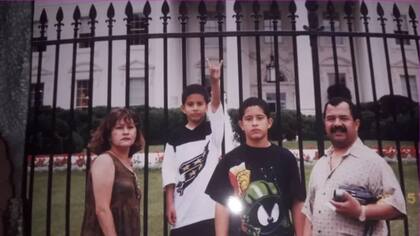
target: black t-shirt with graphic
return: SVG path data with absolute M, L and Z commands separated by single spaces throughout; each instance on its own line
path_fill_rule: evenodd
M 229 208 L 228 203 L 229 199 L 235 199 L 239 200 L 244 208 L 239 214 L 230 213 L 229 235 L 268 235 L 272 236 L 287 235 L 293 235 L 293 227 L 290 220 L 289 214 L 293 201 L 297 200 L 300 201 L 305 201 L 305 190 L 300 178 L 295 157 L 292 152 L 273 144 L 266 148 L 258 148 L 242 145 L 229 152 L 218 164 L 206 189 L 206 193 L 217 202 Z

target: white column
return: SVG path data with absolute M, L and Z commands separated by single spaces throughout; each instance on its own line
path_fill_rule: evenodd
M 236 37 L 226 37 L 226 57 L 224 61 L 225 78 L 226 92 L 226 104 L 225 109 L 234 108 L 239 108 L 239 101 L 238 96 L 239 98 L 238 87 L 239 87 L 237 70 L 238 66 L 237 49 L 237 44 Z M 236 31 L 235 19 L 232 17 L 235 13 L 233 10 L 234 1 L 226 1 L 226 31 Z
M 225 92 L 226 90 L 224 107 L 225 111 L 225 142 L 226 152 L 230 151 L 233 148 L 238 145 L 233 139 L 233 133 L 229 116 L 227 113 L 228 110 L 232 108 L 239 109 L 239 94 L 238 89 L 239 85 L 238 80 L 238 71 L 237 44 L 236 37 L 226 37 L 226 56 L 224 60 L 224 70 Z M 236 31 L 235 19 L 232 17 L 235 13 L 233 10 L 234 1 L 226 1 L 226 31 Z
M 301 100 L 301 112 L 305 114 L 315 114 L 315 106 L 314 102 L 315 98 L 314 89 L 313 72 L 313 68 L 311 50 L 309 36 L 297 36 L 297 53 L 298 57 L 299 77 L 299 88 Z M 308 21 L 307 10 L 305 7 L 305 1 L 296 1 L 298 19 L 297 17 L 296 29 L 299 31 L 303 30 L 303 25 L 308 25 Z

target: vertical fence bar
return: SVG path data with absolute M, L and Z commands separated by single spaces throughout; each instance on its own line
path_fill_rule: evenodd
M 241 37 L 237 35 L 237 47 L 238 71 L 239 99 L 239 104 L 241 104 L 243 100 L 243 87 L 242 68 L 242 58 L 241 54 L 242 52 Z M 235 14 L 234 16 L 236 25 L 236 29 L 239 33 L 241 30 L 241 22 L 242 14 L 241 16 L 242 9 L 240 1 L 236 0 L 234 4 L 234 10 Z
M 58 73 L 60 50 L 60 45 L 59 41 L 61 40 L 61 28 L 64 24 L 62 23 L 63 17 L 63 12 L 61 6 L 57 12 L 56 19 L 58 23 L 54 25 L 57 27 L 57 42 L 55 45 L 55 57 L 54 70 L 53 93 L 53 104 L 52 108 L 51 131 L 51 139 L 54 142 L 49 145 L 54 145 L 55 141 L 55 137 L 54 137 L 56 126 L 56 117 L 57 95 Z M 47 198 L 47 235 L 51 235 L 51 209 L 52 187 L 52 182 L 54 155 L 54 150 L 55 149 L 51 148 L 51 152 L 49 156 L 48 175 Z
M 187 76 L 186 57 L 186 37 L 183 35 L 181 39 L 182 47 L 182 86 L 183 90 L 186 87 L 187 83 Z M 181 26 L 181 32 L 184 33 L 186 32 L 186 26 L 188 19 L 188 13 L 186 3 L 185 1 L 181 1 L 179 8 L 179 12 L 180 16 L 178 18 L 180 22 Z
M 281 112 L 280 87 L 280 78 L 279 59 L 278 36 L 279 35 L 275 35 L 273 36 L 274 48 L 274 54 L 275 77 L 275 82 L 276 104 L 276 126 L 278 134 L 277 141 L 278 139 L 278 145 L 282 147 L 282 142 L 283 138 L 281 124 Z M 277 33 L 277 27 L 278 21 L 280 18 L 280 14 L 279 7 L 276 1 L 273 0 L 270 6 L 270 12 L 273 25 L 273 31 Z
M 37 77 L 35 86 L 34 90 L 34 117 L 33 122 L 34 128 L 33 133 L 31 139 L 31 148 L 32 154 L 30 171 L 29 194 L 29 218 L 32 219 L 33 194 L 34 176 L 34 171 L 36 154 L 38 154 L 40 150 L 36 147 L 36 142 L 37 138 L 36 135 L 38 128 L 38 119 L 40 107 L 41 91 L 40 87 L 41 85 L 41 74 L 43 58 L 43 52 L 42 48 L 46 45 L 41 42 L 37 44 L 38 50 L 38 58 Z M 48 21 L 47 16 L 45 9 L 43 9 L 40 18 L 40 40 L 45 42 L 46 38 L 45 35 Z M 32 220 L 29 221 L 28 227 L 28 231 L 31 235 L 32 227 Z
M 70 102 L 70 109 L 69 126 L 70 124 L 69 139 L 70 149 L 67 156 L 66 182 L 65 215 L 65 235 L 68 236 L 70 235 L 70 202 L 71 180 L 71 157 L 74 152 L 74 148 L 73 131 L 75 129 L 74 118 L 74 110 L 75 94 L 76 72 L 77 50 L 77 43 L 76 39 L 78 38 L 78 31 L 81 24 L 80 20 L 81 18 L 80 10 L 77 5 L 73 14 L 74 23 L 71 23 L 74 27 L 72 51 L 72 56 L 71 79 Z
M 31 157 L 27 208 L 25 210 L 26 229 L 29 235 L 32 230 L 32 210 L 34 186 L 34 171 L 36 154 L 40 151 L 36 144 L 36 136 L 38 119 L 41 112 L 41 75 L 43 59 L 42 47 L 46 45 L 45 32 L 47 20 L 45 10 L 41 15 L 41 40 L 32 44 L 39 47 L 37 79 L 35 87 L 35 100 L 31 118 L 34 131 L 27 131 L 25 158 L 27 152 Z M 70 126 L 69 139 L 70 149 L 67 156 L 65 212 L 65 234 L 70 235 L 70 204 L 72 155 L 75 151 L 75 144 L 73 138 L 73 132 L 75 128 L 75 99 L 77 48 L 78 42 L 85 42 L 79 40 L 80 10 L 76 7 L 73 15 L 74 23 L 74 32 L 72 44 L 71 86 L 70 99 L 70 111 L 69 122 Z M 315 92 L 316 127 L 320 137 L 317 138 L 319 154 L 323 155 L 324 149 L 322 123 L 321 98 L 318 48 L 318 21 L 315 17 L 318 6 L 314 1 L 307 1 L 306 5 L 309 16 L 309 27 L 304 28 L 309 32 L 312 52 Z M 162 6 L 163 20 L 163 35 L 158 37 L 163 39 L 163 55 L 164 125 L 166 132 L 169 126 L 168 103 L 168 41 L 167 30 L 169 7 L 166 0 Z M 296 103 L 296 113 L 298 124 L 298 134 L 301 178 L 305 180 L 303 157 L 303 142 L 301 126 L 302 121 L 300 103 L 297 46 L 297 34 L 292 34 Z M 60 48 L 61 42 L 62 11 L 60 7 L 57 13 L 57 39 L 55 43 L 55 52 L 52 115 L 51 120 L 52 134 L 55 133 L 57 122 L 56 114 Z M 88 124 L 91 130 L 93 111 L 93 88 L 96 10 L 92 4 L 90 14 L 91 34 L 89 39 L 90 47 Z M 114 10 L 111 3 L 107 12 L 108 33 L 108 62 L 107 111 L 111 109 L 112 93 L 112 57 L 113 39 L 111 39 L 114 19 Z M 129 108 L 130 64 L 130 47 L 133 37 L 130 36 L 133 13 L 130 2 L 126 6 L 127 24 L 126 57 L 126 70 L 125 77 L 126 83 L 125 106 Z M 144 133 L 147 141 L 149 136 L 149 35 L 142 35 L 145 39 L 145 88 Z M 257 32 L 259 28 L 259 2 L 254 0 L 253 11 L 257 57 L 257 75 L 258 97 L 262 97 L 261 59 L 260 36 Z M 201 73 L 201 82 L 205 84 L 205 32 L 204 28 L 208 17 L 205 2 L 201 0 L 199 9 L 200 29 Z M 52 190 L 53 176 L 54 150 L 49 155 L 48 169 L 46 231 L 46 235 L 51 235 Z M 144 235 L 148 235 L 148 230 L 149 146 L 146 142 L 145 151 L 144 182 Z M 375 82 L 369 34 L 366 39 L 368 50 L 369 66 L 375 106 L 376 127 L 378 136 L 379 150 L 382 156 L 382 141 L 379 131 L 379 113 L 377 103 Z M 276 88 L 277 122 L 279 129 L 281 116 L 279 55 L 278 40 L 279 35 L 274 33 Z M 383 13 L 379 13 L 382 29 L 388 80 L 390 95 L 394 95 L 388 46 Z M 406 87 L 409 99 L 412 100 L 404 40 L 408 39 L 400 34 L 396 36 L 400 43 Z M 348 36 L 349 40 L 357 105 L 360 107 L 360 100 L 358 88 L 356 60 L 354 49 L 353 36 Z M 239 101 L 243 101 L 243 93 L 241 45 L 241 36 L 236 35 L 238 52 Z M 398 167 L 402 189 L 405 194 L 404 173 L 402 163 L 400 137 L 395 129 L 395 141 L 397 149 Z M 333 48 L 336 83 L 338 80 L 338 65 L 336 51 L 333 16 L 335 11 L 330 12 L 331 37 Z M 182 59 L 183 89 L 187 84 L 186 45 L 187 36 L 182 36 Z M 223 2 L 219 0 L 216 5 L 218 32 L 223 32 Z M 186 33 L 187 14 L 185 2 L 182 1 L 179 9 L 182 32 Z M 296 6 L 292 0 L 289 7 L 292 31 L 296 32 Z M 241 2 L 235 2 L 235 13 L 237 32 L 241 31 Z M 146 31 L 148 31 L 151 9 L 148 1 L 143 9 Z M 362 3 L 361 11 L 365 32 L 369 33 L 367 11 Z M 223 60 L 223 40 L 225 36 L 217 36 L 219 58 Z M 418 34 L 414 12 L 410 6 L 410 16 L 416 38 Z M 399 33 L 401 31 L 401 18 L 394 4 L 394 14 Z M 348 22 L 348 31 L 352 33 L 352 11 L 345 10 Z M 395 110 L 395 105 L 392 101 L 392 111 L 394 126 L 398 124 Z M 222 67 L 221 81 L 222 103 L 224 99 L 224 80 Z M 279 15 L 277 3 L 273 2 L 272 15 Z M 404 217 L 404 233 L 408 236 L 408 220 Z M 273 18 L 273 29 L 277 32 L 278 16 Z M 164 235 L 169 234 L 166 219 L 164 216 Z M 418 56 L 420 62 L 419 45 L 419 39 L 409 39 L 416 42 Z M 416 156 L 418 165 L 418 143 L 415 139 Z M 90 152 L 88 151 L 87 173 L 90 167 Z M 410 117 L 414 123 L 414 112 L 410 109 Z M 23 181 L 26 194 L 26 177 Z M 282 136 L 280 131 L 279 142 L 280 146 Z M 28 167 L 25 159 L 25 172 Z M 31 98 L 27 101 L 31 104 Z
M 418 21 L 416 19 L 416 14 L 412 6 L 410 5 L 409 9 L 409 13 L 410 21 L 412 25 L 414 35 L 417 37 L 418 37 L 417 26 Z M 420 55 L 419 40 L 417 39 L 415 40 L 414 40 L 416 44 L 417 53 L 419 61 L 420 63 Z
M 256 62 L 257 82 L 257 90 L 258 98 L 262 99 L 262 88 L 261 67 L 261 53 L 260 36 L 257 34 L 255 36 L 256 57 Z M 257 0 L 253 0 L 253 6 L 252 4 L 253 14 L 250 16 L 254 18 L 254 29 L 257 33 L 259 31 L 259 19 L 262 15 L 260 13 L 260 4 Z
M 149 141 L 149 98 L 149 39 L 148 36 L 145 40 L 144 48 L 145 48 L 144 58 L 145 66 L 145 95 L 144 93 L 145 98 L 144 115 L 144 131 L 145 139 Z M 144 169 L 144 199 L 143 197 L 144 203 L 143 205 L 144 209 L 144 213 L 143 218 L 144 228 L 143 232 L 144 236 L 148 236 L 148 204 L 149 182 L 149 144 L 146 140 L 145 150 Z M 145 30 L 148 34 L 149 30 L 149 24 L 151 9 L 149 1 L 148 0 L 145 4 L 143 11 L 144 18 L 143 18 Z M 145 35 L 141 37 L 146 37 Z
M 317 12 L 318 8 L 318 3 L 315 1 L 306 1 L 305 6 L 308 11 L 308 26 L 303 27 L 312 34 L 310 36 L 311 56 L 312 54 L 313 73 L 315 101 L 316 124 L 317 142 L 318 153 L 319 157 L 324 156 L 324 135 L 322 113 L 321 95 L 320 80 L 319 64 L 318 45 L 318 37 L 316 33 L 320 30 L 318 23 L 318 16 Z
M 400 183 L 404 196 L 406 196 L 405 185 L 405 181 L 403 167 L 401 151 L 401 147 L 398 127 L 396 110 L 396 106 L 394 98 L 394 93 L 393 88 L 391 71 L 388 47 L 387 38 L 383 37 L 384 46 L 386 63 L 387 67 L 387 72 L 390 94 L 392 98 L 391 103 L 391 111 L 394 127 L 394 134 L 397 153 L 398 167 L 398 171 Z M 382 7 L 378 2 L 378 14 L 380 17 L 379 19 L 381 23 L 382 33 L 386 34 L 385 27 L 385 18 L 383 18 L 384 13 Z M 405 235 L 408 235 L 408 223 L 406 215 L 403 219 L 404 223 L 404 231 Z M 399 42 L 402 43 L 402 40 Z M 395 21 L 399 22 L 398 20 Z
M 201 79 L 201 84 L 205 86 L 205 39 L 203 35 L 205 26 L 207 19 L 207 10 L 205 2 L 201 0 L 199 4 L 198 13 L 199 11 L 199 16 L 198 16 L 200 27 L 200 34 L 201 32 L 200 39 L 200 61 Z
M 107 91 L 107 113 L 109 113 L 111 109 L 112 93 L 112 70 L 113 42 L 111 38 L 113 34 L 113 22 L 115 22 L 115 20 L 113 19 L 115 15 L 115 11 L 112 3 L 110 3 L 110 4 L 107 11 L 107 15 L 108 19 L 104 22 L 108 22 L 108 37 L 109 35 L 108 44 L 108 70 Z
M 128 37 L 126 41 L 126 57 L 125 78 L 125 107 L 129 107 L 129 102 L 130 104 L 129 98 L 130 78 L 130 45 L 133 39 L 134 38 Z M 133 10 L 131 2 L 128 2 L 125 9 L 126 18 L 123 20 L 127 20 L 126 29 L 127 35 L 130 36 L 131 32 L 131 26 L 133 18 Z
M 398 39 L 399 41 L 402 59 L 405 81 L 407 92 L 410 103 L 413 101 L 411 91 L 409 79 L 409 77 L 407 65 L 407 60 L 405 51 L 404 40 L 405 40 L 403 37 Z M 394 4 L 393 7 L 393 11 L 394 21 L 396 22 L 397 28 L 397 32 L 401 34 L 402 32 L 401 23 L 402 21 L 400 12 L 396 4 Z M 404 175 L 401 157 L 401 154 L 399 154 L 398 164 L 398 168 L 400 173 L 400 182 L 401 186 L 404 196 L 406 196 L 405 186 Z M 408 235 L 408 223 L 406 215 L 403 219 L 404 221 L 404 229 L 405 235 Z M 413 124 L 416 122 L 414 116 L 414 114 L 413 109 L 409 109 L 410 119 Z M 414 144 L 416 148 L 416 153 L 418 149 L 417 143 L 415 140 Z M 418 161 L 417 164 L 417 168 L 419 168 L 418 165 Z M 397 146 L 397 148 L 401 148 L 399 147 Z
M 97 23 L 96 18 L 97 17 L 96 8 L 92 4 L 89 13 L 89 17 L 90 19 L 89 24 L 91 25 L 90 40 L 90 50 L 89 71 L 89 83 L 88 92 L 89 96 L 88 109 L 88 131 L 90 132 L 92 129 L 93 104 L 93 83 L 94 79 L 93 75 L 94 59 L 95 43 L 94 39 L 95 35 L 95 24 Z M 87 153 L 86 168 L 86 173 L 88 173 L 90 169 L 91 159 L 91 153 L 89 148 L 87 148 L 86 155 Z
M 225 16 L 223 14 L 225 10 L 224 9 L 224 3 L 220 0 L 218 0 L 216 6 L 216 15 L 218 27 L 218 32 L 222 32 L 223 30 L 223 25 Z M 224 96 L 225 98 L 224 91 L 224 80 L 223 65 L 222 65 L 220 73 L 220 91 L 221 91 L 220 95 L 221 103 L 224 104 Z M 219 60 L 223 60 L 224 58 L 223 50 L 224 46 L 223 42 L 223 38 L 222 36 L 218 36 L 218 50 Z M 224 144 L 223 147 L 224 149 Z
M 411 92 L 411 85 L 409 79 L 408 69 L 407 62 L 407 58 L 405 50 L 404 42 L 405 38 L 399 38 L 401 54 L 402 58 L 404 74 L 405 79 L 405 83 L 408 97 L 411 103 L 412 102 L 414 101 Z M 393 11 L 394 21 L 396 21 L 397 25 L 397 32 L 401 34 L 402 30 L 402 26 L 401 23 L 402 21 L 400 12 L 396 4 L 394 4 Z M 409 109 L 410 118 L 413 124 L 416 122 L 414 112 L 412 107 L 411 109 Z M 418 143 L 416 139 L 414 143 L 416 149 L 416 153 L 418 153 Z M 417 160 L 417 165 L 419 168 L 418 163 L 418 157 Z
M 357 108 L 360 110 L 360 97 L 359 92 L 358 77 L 356 63 L 355 55 L 354 40 L 353 36 L 349 36 L 348 39 L 349 39 L 350 51 L 352 67 L 352 71 L 354 83 L 354 87 L 356 103 Z M 344 7 L 344 11 L 346 15 L 344 18 L 347 20 L 348 32 L 353 32 L 353 26 L 352 21 L 354 20 L 353 13 L 354 2 L 350 1 L 346 1 Z
M 375 77 L 373 65 L 372 52 L 371 46 L 370 37 L 368 34 L 366 37 L 367 51 L 369 66 L 370 76 L 372 89 L 372 93 L 374 105 L 375 121 L 376 134 L 378 138 L 378 147 L 379 153 L 382 157 L 383 155 L 383 150 L 382 139 L 380 129 L 379 107 L 376 91 Z M 362 2 L 360 10 L 361 15 L 362 13 L 362 17 L 365 32 L 369 34 L 369 25 L 368 21 L 369 19 L 368 14 L 368 10 L 366 4 Z
M 168 67 L 168 38 L 164 36 L 163 39 L 163 81 L 164 100 L 163 98 L 164 104 L 164 120 L 163 125 L 164 129 L 164 133 L 169 133 L 168 122 Z M 166 0 L 165 0 L 163 4 L 161 9 L 163 16 L 159 18 L 163 19 L 163 33 L 166 34 L 167 32 L 167 27 L 170 16 L 168 16 L 169 10 L 169 6 Z M 168 233 L 168 224 L 166 216 L 166 207 L 167 209 L 165 198 L 165 192 L 163 192 L 163 231 L 163 235 L 166 236 Z M 164 139 L 164 143 L 167 144 L 167 137 L 165 134 Z
M 400 141 L 397 129 L 397 123 L 396 112 L 395 108 L 396 108 L 394 100 L 394 93 L 392 81 L 391 68 L 389 56 L 388 44 L 387 39 L 384 35 L 383 38 L 382 36 L 383 40 L 385 55 L 386 65 L 387 70 L 388 84 L 390 92 L 391 98 L 391 111 L 394 127 L 394 133 L 395 141 L 397 149 L 397 153 L 398 165 L 400 166 L 402 162 L 401 161 L 401 156 Z M 385 22 L 386 18 L 382 17 L 384 16 L 384 12 L 382 7 L 380 3 L 378 3 L 377 6 L 377 13 L 379 17 L 378 19 L 380 22 L 382 33 L 384 34 L 386 33 L 385 26 L 386 28 Z M 389 220 L 387 220 L 388 235 L 392 234 L 391 233 Z M 402 172 L 399 171 L 400 181 L 400 185 L 401 183 L 401 178 Z
M 331 38 L 332 47 L 333 57 L 334 66 L 335 80 L 335 84 L 339 84 L 340 83 L 339 78 L 339 72 L 337 54 L 337 49 L 335 31 L 335 24 L 336 14 L 333 3 L 330 1 L 328 1 L 327 6 L 327 14 L 330 22 L 330 29 L 332 33 Z
M 293 56 L 294 67 L 295 89 L 296 108 L 297 130 L 298 139 L 299 157 L 299 163 L 301 179 L 306 191 L 305 167 L 304 166 L 303 140 L 302 125 L 302 118 L 300 100 L 299 76 L 298 56 L 297 49 L 297 36 L 293 34 L 292 38 Z M 289 4 L 288 10 L 290 14 L 288 17 L 290 18 L 291 26 L 292 31 L 296 32 L 296 17 L 297 19 L 296 11 L 297 11 L 295 2 L 291 1 Z
M 25 132 L 25 141 L 22 170 L 22 178 L 21 195 L 21 199 L 23 199 L 23 208 L 22 206 L 23 217 L 22 222 L 24 226 L 23 231 L 24 235 L 31 235 L 31 209 L 30 209 L 32 202 L 32 198 L 28 198 L 28 159 L 30 151 L 30 144 L 29 146 L 30 136 L 29 125 L 27 125 Z M 31 112 L 31 107 L 32 97 L 30 93 L 29 94 L 27 101 L 28 112 L 26 117 L 27 119 L 27 124 L 30 124 Z M 31 26 L 31 44 L 30 49 L 32 53 L 35 46 L 33 43 L 33 38 L 34 30 Z M 34 18 L 34 2 L 32 2 L 31 6 L 32 26 L 34 22 L 33 20 Z M 31 156 L 30 168 L 29 169 L 31 174 L 35 170 L 31 167 L 34 167 L 33 156 Z M 32 79 L 32 74 L 30 71 L 29 82 L 30 86 Z M 32 68 L 32 59 L 29 63 L 29 68 Z
M 223 30 L 223 25 L 225 17 L 224 13 L 225 11 L 225 4 L 222 0 L 218 0 L 216 4 L 216 15 L 218 27 L 218 32 L 222 32 Z M 223 106 L 225 101 L 225 97 L 224 90 L 225 92 L 224 85 L 224 64 L 222 64 L 220 70 L 220 98 L 222 106 Z M 223 50 L 224 46 L 223 41 L 223 37 L 219 35 L 218 40 L 218 48 L 219 60 L 224 60 L 224 55 Z M 223 136 L 222 143 L 222 156 L 223 154 L 224 156 L 226 148 L 225 139 Z
M 419 42 L 418 37 L 417 26 L 418 21 L 416 19 L 416 15 L 412 6 L 410 5 L 409 9 L 409 13 L 410 21 L 412 24 L 413 31 L 414 35 L 418 38 L 416 40 L 414 40 L 416 44 L 416 48 L 418 57 L 418 61 L 420 64 L 420 55 Z M 417 137 L 417 140 L 414 140 L 414 143 L 415 151 L 418 177 L 419 182 L 420 180 L 420 172 L 419 153 L 419 141 Z

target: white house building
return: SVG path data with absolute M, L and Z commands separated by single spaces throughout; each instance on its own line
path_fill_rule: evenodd
M 39 18 L 44 8 L 48 17 L 47 40 L 56 40 L 55 18 L 58 8 L 62 7 L 64 16 L 61 39 L 73 38 L 73 11 L 78 4 L 82 16 L 79 37 L 89 36 L 90 30 L 88 14 L 91 3 L 72 1 L 58 2 L 40 1 L 35 3 L 34 16 L 34 38 L 39 37 Z M 308 36 L 297 36 L 297 49 L 302 113 L 314 114 L 314 85 L 310 43 Z M 279 40 L 280 90 L 281 107 L 296 110 L 294 60 L 291 37 L 281 36 Z M 228 109 L 238 107 L 238 48 L 236 37 L 223 37 L 225 105 Z M 163 107 L 163 39 L 149 39 L 149 99 L 151 107 Z M 144 49 L 143 41 L 139 39 L 130 45 L 130 105 L 144 105 L 145 68 Z M 95 42 L 93 70 L 93 106 L 107 105 L 108 54 L 108 41 Z M 168 38 L 168 88 L 169 107 L 178 107 L 181 103 L 182 81 L 181 50 L 181 40 L 177 38 Z M 113 41 L 112 58 L 112 106 L 123 106 L 125 101 L 126 55 L 126 40 Z M 241 38 L 241 54 L 244 98 L 257 95 L 257 60 L 255 42 L 255 36 Z M 274 37 L 260 36 L 261 58 L 262 96 L 275 108 L 275 90 L 273 62 L 274 48 Z M 89 85 L 90 51 L 89 43 L 78 43 L 75 76 L 76 81 L 75 96 L 75 108 L 87 107 Z M 70 108 L 70 89 L 72 73 L 72 44 L 60 45 L 60 51 L 57 90 L 57 107 Z M 354 38 L 356 63 L 361 102 L 372 101 L 371 71 L 369 67 L 366 38 Z M 386 67 L 383 38 L 371 38 L 373 69 L 376 85 L 377 98 L 390 93 Z M 319 37 L 319 56 L 322 102 L 326 100 L 326 89 L 335 82 L 334 62 L 330 37 Z M 42 53 L 42 61 L 40 79 L 43 92 L 42 105 L 52 105 L 55 55 L 55 45 L 49 45 Z M 355 99 L 354 78 L 348 37 L 336 37 L 339 75 L 340 82 L 346 84 Z M 404 69 L 399 42 L 394 39 L 387 39 L 394 93 L 407 96 Z M 413 100 L 418 101 L 419 79 L 419 60 L 414 39 L 404 43 L 409 79 Z M 187 43 L 187 83 L 199 83 L 201 79 L 200 54 L 200 38 L 188 38 Z M 97 13 L 96 36 L 108 36 L 107 17 L 108 1 L 94 2 Z M 114 1 L 113 5 L 115 9 L 115 21 L 113 28 L 113 35 L 126 35 L 125 13 L 126 1 Z M 149 33 L 162 33 L 161 7 L 163 1 L 150 1 L 152 11 L 149 29 Z M 409 21 L 408 10 L 410 3 L 418 16 L 419 2 L 406 2 L 397 3 L 403 18 L 402 27 L 403 31 L 413 34 L 413 29 Z M 225 7 L 224 31 L 236 31 L 234 1 L 226 0 Z M 188 2 L 189 19 L 187 25 L 187 32 L 199 32 L 198 7 L 199 2 Z M 171 19 L 168 25 L 168 32 L 182 32 L 178 18 L 179 1 L 169 1 Z M 241 30 L 254 30 L 254 19 L 249 17 L 252 13 L 252 2 L 243 2 Z M 366 3 L 369 10 L 369 32 L 381 32 L 381 26 L 376 13 L 376 2 L 370 1 Z M 336 11 L 335 31 L 348 31 L 342 2 L 334 3 Z M 279 30 L 291 30 L 288 8 L 288 2 L 279 1 L 280 13 Z M 297 30 L 302 30 L 309 23 L 304 1 L 296 1 L 297 9 Z M 261 2 L 260 30 L 272 30 L 272 21 L 268 16 L 270 2 Z M 205 26 L 205 31 L 217 31 L 217 21 L 214 17 L 216 9 L 216 2 L 206 2 L 209 18 Z M 205 54 L 207 58 L 218 59 L 218 38 L 205 38 Z M 386 29 L 389 34 L 397 30 L 392 15 L 392 4 L 384 1 L 383 6 L 387 20 Z M 144 27 L 140 22 L 145 1 L 132 1 L 136 19 L 135 30 L 141 31 Z M 319 2 L 319 21 L 325 30 L 330 30 L 330 24 L 326 16 L 326 2 Z M 39 52 L 34 50 L 32 58 L 32 84 L 37 82 Z M 353 28 L 359 32 L 364 32 L 364 26 L 359 14 L 360 2 L 355 7 L 354 13 L 355 19 Z

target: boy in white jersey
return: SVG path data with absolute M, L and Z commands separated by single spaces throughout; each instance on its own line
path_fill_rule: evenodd
M 172 225 L 171 236 L 175 236 L 179 235 L 186 236 L 203 236 L 214 236 L 214 211 L 215 203 L 204 191 L 221 155 L 221 145 L 223 137 L 223 110 L 220 104 L 220 77 L 222 61 L 214 65 L 209 63 L 210 78 L 211 86 L 211 101 L 206 90 L 202 85 L 194 84 L 187 86 L 184 90 L 182 96 L 182 104 L 181 108 L 187 119 L 187 124 L 174 130 L 169 137 L 165 149 L 165 154 L 162 166 L 162 174 L 163 186 L 165 190 L 166 202 L 167 206 L 166 215 L 168 222 Z M 208 122 L 206 119 L 207 114 Z

